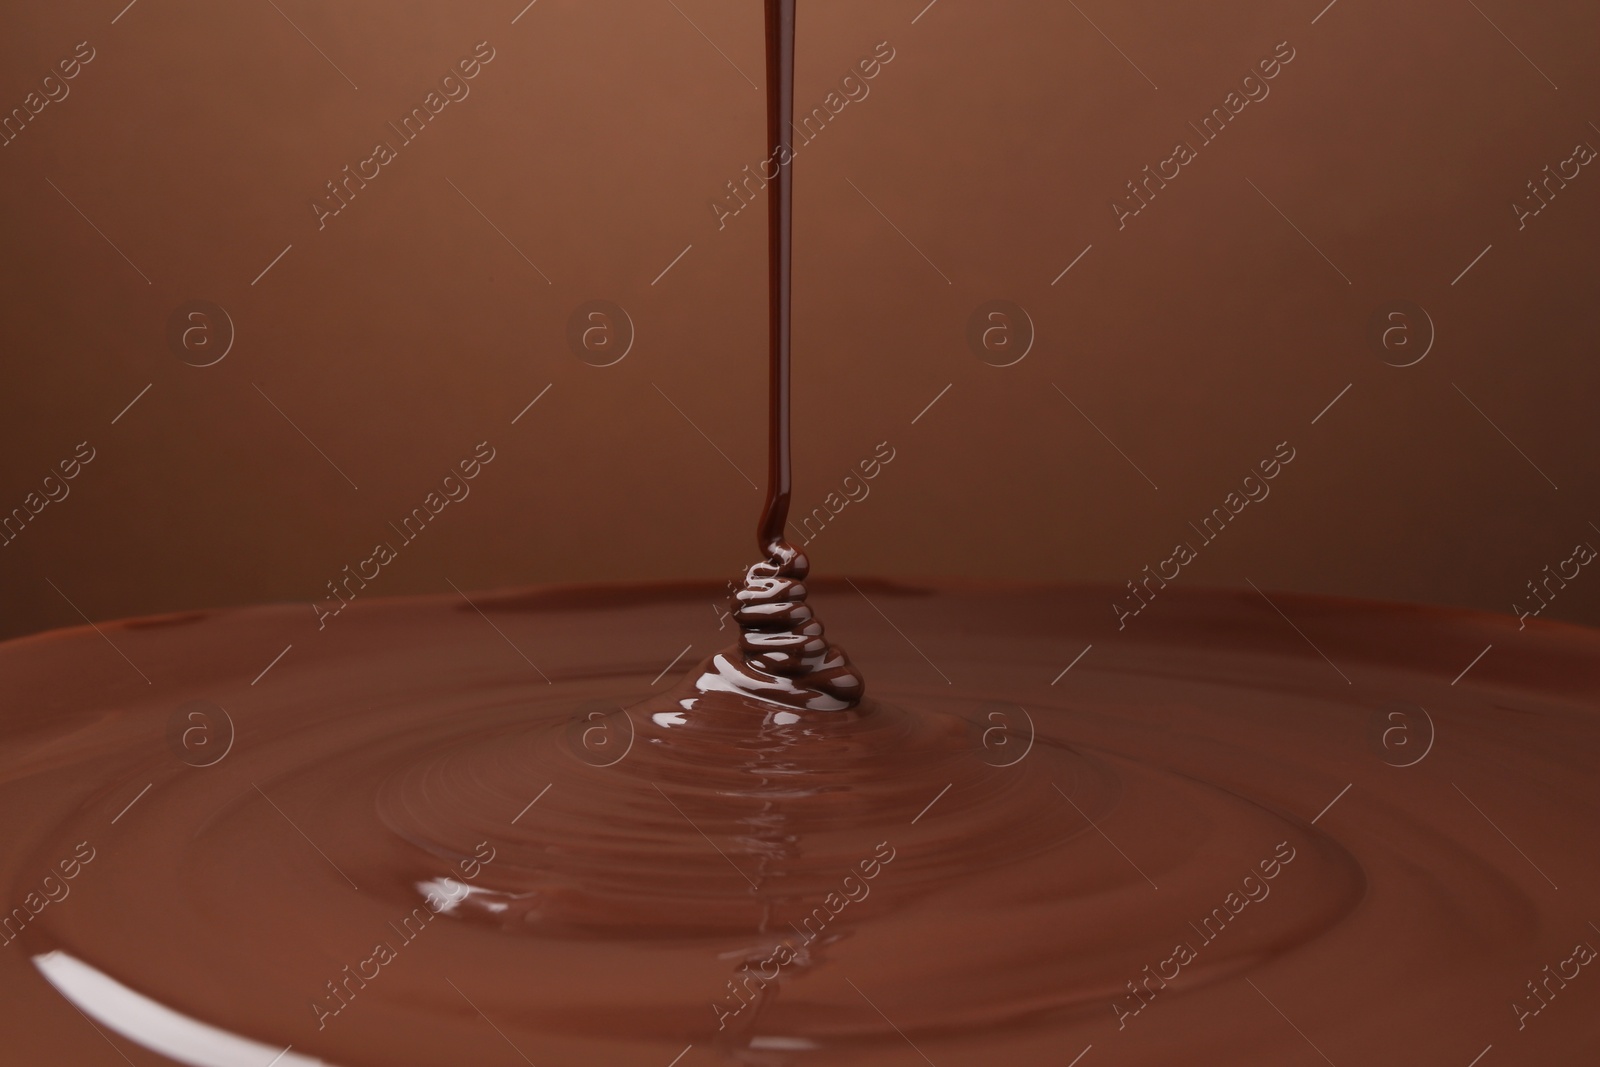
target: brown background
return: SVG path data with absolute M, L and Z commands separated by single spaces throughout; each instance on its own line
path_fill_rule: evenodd
M 1510 202 L 1582 140 L 1600 146 L 1593 51 L 1600 11 L 1582 4 L 1479 1 L 1284 3 L 1019 3 L 803 1 L 797 99 L 807 110 L 884 39 L 897 56 L 797 159 L 796 507 L 807 511 L 885 439 L 897 457 L 809 548 L 819 572 L 1103 580 L 1119 584 L 1160 559 L 1281 440 L 1298 458 L 1179 580 L 1509 609 L 1527 582 L 1596 532 L 1596 252 L 1600 167 L 1590 166 L 1519 233 Z M 363 595 L 448 591 L 527 582 L 729 575 L 751 559 L 759 491 L 763 458 L 764 201 L 718 228 L 709 203 L 762 149 L 762 29 L 756 0 L 545 0 L 481 3 L 136 0 L 10 6 L 0 46 L 0 108 L 10 110 L 82 39 L 98 55 L 0 156 L 3 215 L 0 511 L 16 506 L 82 440 L 96 460 L 0 554 L 4 634 L 42 630 L 96 618 L 268 600 L 312 601 L 485 438 L 498 458 Z M 483 39 L 497 51 L 470 89 L 320 232 L 309 203 Z M 1201 156 L 1119 233 L 1107 203 L 1287 39 L 1297 56 Z M 609 369 L 581 363 L 564 339 L 573 308 L 596 297 L 623 305 L 638 328 L 633 351 Z M 225 306 L 238 337 L 222 363 L 195 369 L 168 349 L 167 317 L 192 297 Z M 967 348 L 967 320 L 990 298 L 1027 307 L 1039 335 L 1027 359 L 995 369 Z M 1423 304 L 1439 332 L 1428 358 L 1404 370 L 1384 365 L 1366 336 L 1373 313 L 1397 298 Z M 1600 622 L 1600 576 L 1583 572 L 1544 616 Z

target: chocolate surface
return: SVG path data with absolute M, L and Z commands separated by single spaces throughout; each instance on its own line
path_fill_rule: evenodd
M 1600 1040 L 1576 946 L 1596 943 L 1583 900 L 1600 862 L 1581 843 L 1597 801 L 1594 633 L 1540 622 L 1536 656 L 1486 660 L 1452 687 L 1458 649 L 1500 640 L 1515 622 L 1469 613 L 1283 596 L 1280 607 L 1334 648 L 1348 685 L 1271 612 L 1237 594 L 1175 592 L 1164 614 L 1077 659 L 1106 590 L 882 587 L 814 594 L 854 636 L 874 679 L 873 696 L 852 712 L 793 711 L 723 693 L 681 704 L 693 674 L 630 651 L 719 641 L 698 588 L 621 598 L 602 590 L 517 591 L 474 599 L 494 627 L 457 597 L 356 603 L 336 632 L 299 647 L 252 686 L 238 681 L 302 624 L 300 606 L 101 626 L 135 660 L 185 680 L 155 693 L 124 674 L 96 631 L 82 627 L 0 646 L 17 706 L 0 733 L 5 900 L 25 911 L 47 875 L 69 890 L 9 934 L 0 974 L 17 1062 L 100 1062 L 110 1051 L 40 973 L 50 974 L 138 1063 L 149 1037 L 116 1029 L 78 967 L 216 1031 L 339 1067 L 482 1062 L 583 1064 L 692 1063 L 1065 1063 L 1084 1049 L 1124 1064 L 1315 1062 L 1308 1039 L 1336 1063 L 1467 1062 L 1487 1045 L 1560 1064 Z M 184 750 L 168 734 L 174 711 L 198 700 L 225 710 L 233 727 L 220 760 L 178 758 L 224 740 L 219 716 Z M 1579 975 L 1534 999 L 1545 964 Z M 79 841 L 94 855 L 68 881 L 59 873 Z

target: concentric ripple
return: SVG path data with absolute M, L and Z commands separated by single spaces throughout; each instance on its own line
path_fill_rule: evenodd
M 920 639 L 962 685 L 940 685 L 892 630 L 872 644 L 874 697 L 852 710 L 799 710 L 664 682 L 651 688 L 660 665 L 607 662 L 604 650 L 682 631 L 703 597 L 480 598 L 504 635 L 540 657 L 552 684 L 531 673 L 479 619 L 438 600 L 377 604 L 255 689 L 228 689 L 230 656 L 273 644 L 291 618 L 280 608 L 227 613 L 175 627 L 122 630 L 155 679 L 187 662 L 218 663 L 217 676 L 173 683 L 161 702 L 91 677 L 74 686 L 55 665 L 87 654 L 93 632 L 4 645 L 0 656 L 52 722 L 8 726 L 3 794 L 19 844 L 4 863 L 5 889 L 17 903 L 81 840 L 93 849 L 64 898 L 30 916 L 1 972 L 16 998 L 54 1021 L 30 1031 L 36 1058 L 78 1047 L 42 974 L 86 974 L 245 1042 L 344 1067 L 446 1063 L 664 1063 L 690 1045 L 685 1061 L 765 1064 L 967 1062 L 1053 1063 L 1093 1042 L 1128 1063 L 1163 1063 L 1179 1047 L 1241 1063 L 1279 1062 L 1300 1038 L 1233 1017 L 1244 997 L 1289 988 L 1298 1027 L 1329 1033 L 1363 991 L 1411 976 L 1470 995 L 1457 955 L 1462 930 L 1473 930 L 1474 960 L 1516 989 L 1528 940 L 1565 922 L 1554 895 L 1455 793 L 1506 812 L 1506 776 L 1540 783 L 1548 821 L 1596 794 L 1570 753 L 1595 750 L 1596 724 L 1559 665 L 1594 655 L 1593 637 L 1570 629 L 1546 633 L 1543 692 L 1506 680 L 1486 699 L 1396 663 L 1378 639 L 1395 626 L 1374 608 L 1329 608 L 1322 625 L 1335 634 L 1378 633 L 1344 655 L 1350 688 L 1223 597 L 1177 601 L 1172 628 L 1078 665 L 1060 686 L 1062 592 L 919 593 L 875 590 L 887 612 L 914 610 Z M 206 697 L 226 706 L 239 734 L 217 764 L 184 764 L 161 741 L 172 709 Z M 1374 713 L 1426 695 L 1442 734 L 1417 766 L 1386 762 L 1369 729 Z M 1540 728 L 1514 760 L 1503 754 L 1505 708 Z M 1389 1024 L 1380 1015 L 1337 1031 L 1354 1051 Z M 1450 642 L 1494 624 L 1460 617 L 1438 624 Z M 1377 954 L 1367 985 L 1334 980 Z

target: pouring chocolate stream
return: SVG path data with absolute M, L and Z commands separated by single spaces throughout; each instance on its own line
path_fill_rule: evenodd
M 807 556 L 784 538 L 792 485 L 791 414 L 790 406 L 792 238 L 792 133 L 795 24 L 795 0 L 766 0 L 767 132 L 777 170 L 769 188 L 769 453 L 767 493 L 758 530 L 758 545 L 767 558 L 749 567 L 730 605 L 741 632 L 737 646 L 718 653 L 702 664 L 690 685 L 697 693 L 734 692 L 779 706 L 821 711 L 847 710 L 861 703 L 865 683 L 842 649 L 827 642 L 823 626 L 806 601 Z

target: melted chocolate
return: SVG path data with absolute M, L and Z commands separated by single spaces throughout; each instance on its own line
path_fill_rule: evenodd
M 807 603 L 808 559 L 784 538 L 791 486 L 789 383 L 793 0 L 767 0 L 768 135 L 781 165 L 770 189 L 771 451 L 759 550 L 731 604 L 741 639 L 647 700 L 657 665 L 616 658 L 700 617 L 699 586 L 546 589 L 481 599 L 467 612 L 455 597 L 353 603 L 349 622 L 306 644 L 303 608 L 271 607 L 106 624 L 161 687 L 133 685 L 87 627 L 0 645 L 15 714 L 1 719 L 0 982 L 11 1058 L 26 1063 L 104 1063 L 118 1040 L 200 1067 L 420 1067 L 438 1064 L 1042 1064 L 1292 1063 L 1370 1063 L 1467 1062 L 1483 1044 L 1515 1043 L 1527 1062 L 1563 1062 L 1600 1044 L 1600 1016 L 1579 1003 L 1600 931 L 1531 857 L 1558 864 L 1562 883 L 1593 887 L 1600 859 L 1579 848 L 1600 793 L 1585 754 L 1596 750 L 1596 634 L 1538 623 L 1517 667 L 1486 663 L 1460 688 L 1416 666 L 1510 638 L 1507 619 L 1295 598 L 1358 685 L 1341 685 L 1250 598 L 1173 591 L 1150 623 L 1056 674 L 1104 614 L 1099 590 L 873 587 L 962 684 L 930 685 L 926 663 L 849 599 L 878 669 L 874 703 Z M 481 625 L 481 612 L 513 646 L 537 648 L 551 684 L 542 684 Z M 302 642 L 269 679 L 240 685 L 283 641 Z M 224 729 L 196 759 L 191 733 Z
M 831 609 L 859 631 L 876 675 L 871 708 L 819 713 L 720 692 L 685 708 L 677 690 L 638 704 L 661 665 L 615 658 L 670 633 L 714 633 L 699 589 L 623 601 L 599 591 L 484 599 L 479 606 L 554 679 L 546 686 L 458 596 L 354 604 L 347 625 L 295 650 L 254 688 L 261 654 L 303 631 L 303 606 L 247 608 L 172 627 L 101 626 L 161 684 L 154 694 L 87 627 L 0 645 L 14 702 L 37 713 L 0 721 L 4 907 L 29 910 L 67 886 L 8 936 L 0 970 L 17 1062 L 114 1062 L 102 1039 L 41 975 L 124 1045 L 157 1043 L 156 1008 L 268 1050 L 230 1061 L 205 1044 L 184 1063 L 265 1063 L 290 1044 L 290 1066 L 407 1067 L 455 1062 L 545 1064 L 666 1064 L 692 1044 L 682 1064 L 921 1064 L 976 1062 L 1062 1065 L 1085 1048 L 1120 1064 L 1321 1062 L 1263 995 L 1337 1063 L 1468 1062 L 1489 1043 L 1525 1049 L 1529 1062 L 1564 1062 L 1600 1041 L 1583 974 L 1541 1007 L 1524 986 L 1592 942 L 1582 887 L 1600 880 L 1600 858 L 1581 848 L 1600 789 L 1583 754 L 1597 749 L 1595 633 L 1536 622 L 1538 645 L 1519 656 L 1488 657 L 1454 687 L 1462 648 L 1503 647 L 1515 622 L 1471 613 L 1284 598 L 1357 684 L 1348 686 L 1256 602 L 1230 594 L 1175 594 L 1149 628 L 1100 643 L 1052 688 L 1103 612 L 1103 591 L 963 589 L 881 594 L 888 616 L 914 618 L 917 642 L 958 684 L 949 687 L 851 591 L 832 594 Z M 228 709 L 238 734 L 220 762 L 189 766 L 167 748 L 172 709 L 210 698 Z M 1412 752 L 1368 730 L 1399 701 L 1410 706 Z M 1440 732 L 1425 748 L 1420 705 Z M 59 865 L 93 852 L 68 882 Z
M 795 0 L 766 0 L 767 134 L 778 170 L 769 187 L 769 448 L 767 493 L 756 540 L 766 559 L 748 568 L 729 605 L 742 633 L 738 644 L 706 660 L 687 688 L 698 695 L 730 691 L 784 707 L 834 711 L 856 707 L 864 694 L 864 682 L 842 649 L 826 642 L 823 626 L 806 602 L 807 556 L 785 539 L 792 480 L 790 389 L 792 233 L 792 127 L 795 23 Z M 685 697 L 685 707 L 693 707 L 695 697 Z

